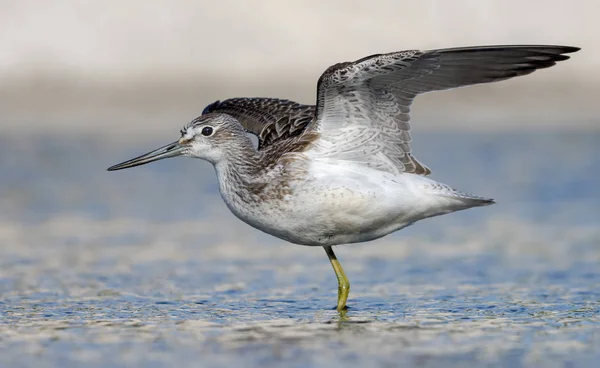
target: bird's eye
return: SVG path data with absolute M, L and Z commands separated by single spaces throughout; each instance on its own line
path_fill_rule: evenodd
M 209 126 L 207 126 L 202 129 L 201 134 L 204 136 L 211 136 L 213 133 L 213 128 Z

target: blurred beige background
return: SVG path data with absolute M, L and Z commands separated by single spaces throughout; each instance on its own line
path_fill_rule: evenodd
M 66 133 L 88 133 L 129 138 L 143 126 L 145 135 L 176 134 L 180 126 L 200 113 L 205 105 L 215 100 L 239 96 L 268 96 L 294 99 L 304 103 L 313 103 L 315 84 L 321 72 L 331 64 L 372 54 L 412 48 L 434 48 L 488 44 L 543 43 L 581 46 L 583 50 L 561 65 L 518 80 L 446 93 L 431 94 L 418 100 L 412 116 L 427 129 L 447 129 L 457 126 L 468 129 L 536 128 L 540 126 L 573 129 L 598 129 L 599 104 L 600 25 L 597 20 L 600 4 L 593 0 L 558 1 L 552 0 L 478 0 L 282 1 L 107 0 L 103 1 L 65 0 L 0 0 L 0 132 L 32 131 Z

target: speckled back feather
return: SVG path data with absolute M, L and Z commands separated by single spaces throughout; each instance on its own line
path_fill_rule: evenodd
M 502 80 L 531 73 L 538 69 L 549 67 L 569 58 L 565 53 L 576 52 L 578 47 L 521 45 L 454 48 L 424 51 L 412 50 L 383 54 L 372 55 L 355 61 L 336 64 L 327 69 L 320 78 L 317 87 L 317 106 L 299 104 L 293 101 L 269 98 L 236 98 L 214 103 L 206 107 L 203 114 L 214 112 L 229 114 L 238 120 L 246 130 L 259 136 L 259 151 L 274 149 L 291 153 L 307 151 L 315 157 L 329 159 L 350 161 L 379 170 L 397 174 L 402 172 L 428 176 L 432 172 L 412 155 L 410 128 L 410 107 L 415 97 L 422 93 Z
M 223 101 L 217 101 L 207 106 L 203 111 L 203 115 L 208 113 L 215 112 L 225 113 L 234 117 L 241 123 L 245 130 L 257 136 L 259 140 L 258 151 L 262 150 L 267 146 L 300 135 L 314 118 L 315 112 L 315 106 L 309 105 L 303 105 L 289 100 L 270 98 L 234 98 Z

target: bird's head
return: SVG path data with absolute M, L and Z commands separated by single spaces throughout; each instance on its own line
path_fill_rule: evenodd
M 181 136 L 179 140 L 140 156 L 108 168 L 109 171 L 119 170 L 145 164 L 162 159 L 180 156 L 199 158 L 216 164 L 225 159 L 230 155 L 236 153 L 241 145 L 252 148 L 252 144 L 238 121 L 229 115 L 216 113 L 209 113 L 196 118 L 181 130 Z

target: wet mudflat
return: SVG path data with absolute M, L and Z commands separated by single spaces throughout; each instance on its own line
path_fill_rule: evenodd
M 341 315 L 334 310 L 337 282 L 323 249 L 294 246 L 256 231 L 230 215 L 218 195 L 215 175 L 210 165 L 191 159 L 171 160 L 117 173 L 106 173 L 106 167 L 171 141 L 141 142 L 134 146 L 87 137 L 0 137 L 0 344 L 0 366 L 146 366 L 282 366 L 400 366 L 437 367 L 478 363 L 493 366 L 595 367 L 600 358 L 600 134 L 542 133 L 420 133 L 415 136 L 415 155 L 433 169 L 433 178 L 469 192 L 495 198 L 499 204 L 427 220 L 379 241 L 336 248 L 352 284 L 348 312 Z

